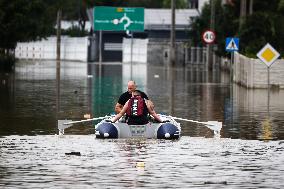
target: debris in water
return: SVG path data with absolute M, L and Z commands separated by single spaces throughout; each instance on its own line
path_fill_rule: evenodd
M 156 74 L 155 73 L 154 78 L 159 78 L 159 76 L 160 75 Z
M 65 155 L 70 155 L 81 156 L 81 153 L 79 152 L 71 152 L 69 153 L 65 153 Z
M 217 182 L 211 181 L 205 181 L 204 184 L 222 184 L 227 185 L 227 181 L 215 181 Z

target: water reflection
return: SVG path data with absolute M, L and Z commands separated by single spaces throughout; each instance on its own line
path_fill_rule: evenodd
M 234 89 L 235 103 L 236 114 L 234 116 L 238 121 L 244 123 L 239 126 L 247 127 L 246 129 L 250 130 L 249 134 L 255 133 L 254 137 L 265 140 L 270 139 L 274 139 L 283 138 L 283 127 L 280 126 L 283 125 L 284 103 L 282 99 L 284 95 L 284 90 L 272 90 L 269 95 L 267 89 L 245 89 L 241 87 L 235 85 Z M 245 115 L 246 115 L 245 119 L 240 119 Z M 247 124 L 243 122 L 247 120 Z M 245 135 L 244 138 L 248 138 Z

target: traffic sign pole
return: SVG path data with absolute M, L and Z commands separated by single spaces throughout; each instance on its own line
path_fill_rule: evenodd
M 231 54 L 230 69 L 230 81 L 232 85 L 233 82 L 233 68 L 234 56 L 234 52 L 233 51 L 229 54 Z
M 269 114 L 270 98 L 270 66 L 277 60 L 280 55 L 268 42 L 257 54 L 257 56 L 262 62 L 266 64 L 267 68 L 267 82 L 268 100 L 267 99 L 268 106 L 268 112 Z
M 266 64 L 267 68 L 267 76 L 268 88 L 268 92 L 270 89 L 270 66 L 277 60 L 280 55 L 268 42 L 257 54 L 257 56 L 262 62 Z
M 215 41 L 216 35 L 214 31 L 210 30 L 206 30 L 206 31 L 202 33 L 202 39 L 207 45 L 207 66 L 211 71 L 213 62 L 212 60 L 213 48 L 211 44 L 213 44 Z
M 234 38 L 230 37 L 227 37 L 226 39 L 226 43 L 225 47 L 226 51 L 230 52 L 231 56 L 230 67 L 230 81 L 233 82 L 233 69 L 234 55 L 234 51 L 238 51 L 239 49 L 239 38 L 233 37 Z
M 131 80 L 133 80 L 133 32 L 131 32 Z

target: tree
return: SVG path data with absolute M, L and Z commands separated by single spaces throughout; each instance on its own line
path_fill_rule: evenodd
M 201 46 L 203 45 L 202 36 L 201 36 L 204 31 L 209 28 L 210 28 L 210 8 L 209 4 L 205 4 L 205 6 L 203 7 L 201 15 L 194 20 L 191 25 L 191 28 L 189 32 L 189 35 L 192 40 L 192 45 L 195 46 Z
M 53 20 L 52 15 L 49 15 L 49 7 L 44 1 L 38 0 L 33 1 L 23 0 L 16 0 L 12 1 L 6 0 L 0 0 L 0 5 L 0 55 L 6 54 L 15 48 L 17 42 L 23 41 L 27 41 L 36 40 L 40 38 L 44 37 L 50 34 L 53 25 L 55 20 Z

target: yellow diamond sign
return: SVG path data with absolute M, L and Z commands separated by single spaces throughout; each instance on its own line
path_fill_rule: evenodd
M 280 55 L 268 42 L 257 54 L 257 57 L 269 67 L 271 66 Z

